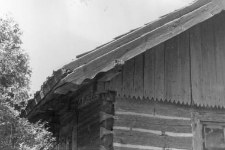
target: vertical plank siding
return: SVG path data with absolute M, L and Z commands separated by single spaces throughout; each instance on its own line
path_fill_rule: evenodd
M 203 22 L 176 36 L 166 41 L 127 61 L 125 64 L 121 75 L 109 82 L 110 88 L 108 89 L 117 91 L 118 95 L 128 97 L 141 98 L 139 99 L 147 98 L 157 100 L 174 102 L 182 104 L 195 104 L 198 106 L 225 106 L 225 96 L 224 92 L 225 82 L 225 19 L 225 13 L 223 12 Z
M 187 31 L 149 50 L 126 62 L 123 69 L 121 76 L 117 77 L 108 83 L 112 88 L 105 88 L 107 89 L 114 90 L 118 92 L 120 96 L 132 97 L 141 99 L 145 98 L 154 99 L 165 101 L 178 102 L 186 104 L 190 104 L 190 73 L 189 46 L 189 32 Z M 121 85 L 116 85 L 120 82 L 114 81 L 119 79 L 122 81 L 122 91 L 116 90 Z M 122 80 L 120 79 L 122 75 Z
M 220 104 L 221 102 L 223 107 L 225 105 L 225 101 L 223 101 L 223 100 L 225 96 L 224 88 L 225 86 L 225 58 L 224 60 L 225 54 L 225 50 L 224 52 L 225 46 L 225 32 L 224 28 L 225 22 L 224 16 L 225 18 L 225 13 L 220 14 L 222 15 L 218 15 L 214 18 L 213 19 L 213 29 L 214 33 L 215 49 L 215 57 L 216 63 L 215 67 L 216 71 L 216 83 L 217 87 L 216 91 L 218 96 L 218 100 L 216 101 L 220 101 Z
M 133 89 L 134 85 L 134 65 L 135 61 L 134 58 L 127 61 L 129 62 L 125 64 L 123 70 L 122 75 L 127 78 L 123 78 L 123 95 L 126 95 L 135 96 L 133 95 L 134 91 L 134 87 Z
M 134 97 L 137 98 L 143 98 L 144 91 L 143 87 L 144 89 L 144 69 L 143 71 L 144 65 L 144 54 L 141 54 L 136 57 L 135 58 L 135 62 L 134 69 L 135 67 L 134 74 Z
M 151 51 L 146 51 L 144 54 L 144 97 L 151 99 L 155 97 L 155 73 L 154 75 L 155 69 L 155 51 L 153 50 Z M 154 47 L 153 49 L 155 49 Z
M 224 107 L 225 105 L 224 85 L 225 81 L 224 67 L 225 61 L 224 62 L 225 56 L 225 14 L 223 11 L 222 13 L 190 29 L 190 40 L 191 64 L 191 76 L 192 89 L 193 101 L 197 106 Z
M 153 86 L 154 88 L 154 97 L 152 97 L 159 100 L 163 100 L 165 99 L 164 94 L 165 93 L 164 90 L 165 73 L 165 68 L 164 70 L 165 62 L 165 54 L 164 50 L 165 44 L 163 43 L 155 47 L 156 49 L 154 50 L 155 56 L 155 64 L 154 68 L 155 66 L 154 77 L 155 77 L 154 80 L 155 81 Z M 146 86 L 150 86 L 148 84 L 150 83 L 146 83 Z M 148 78 L 148 75 L 146 75 L 145 78 Z M 147 94 L 145 95 L 148 95 L 148 91 Z

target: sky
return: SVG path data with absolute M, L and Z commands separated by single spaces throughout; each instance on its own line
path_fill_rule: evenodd
M 110 41 L 114 38 L 133 29 L 137 28 L 156 19 L 161 16 L 190 4 L 194 0 L 0 0 L 0 14 L 9 14 L 18 22 L 23 34 L 22 39 L 23 43 L 22 48 L 30 55 L 30 65 L 32 69 L 31 86 L 31 93 L 40 90 L 41 86 L 48 76 L 52 76 L 53 70 L 57 70 L 72 61 L 76 59 L 76 55 L 89 51 L 105 43 Z

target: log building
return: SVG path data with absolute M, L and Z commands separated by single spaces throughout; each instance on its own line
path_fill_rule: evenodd
M 35 94 L 34 98 L 30 100 L 23 116 L 27 117 L 34 122 L 41 119 L 49 122 L 50 128 L 57 140 L 56 150 L 225 150 L 225 10 L 225 0 L 199 0 L 191 5 L 162 17 L 155 21 L 116 38 L 112 41 L 87 53 L 81 55 L 74 61 L 55 72 L 43 85 L 40 91 Z

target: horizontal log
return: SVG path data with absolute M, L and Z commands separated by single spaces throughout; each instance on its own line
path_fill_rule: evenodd
M 104 127 L 105 129 L 112 130 L 114 123 L 114 119 L 113 118 L 109 118 L 107 119 L 102 121 L 101 123 L 101 127 Z
M 112 146 L 113 142 L 113 134 L 107 134 L 102 137 L 101 138 L 101 145 L 105 147 L 106 148 L 111 148 L 113 145 Z
M 152 101 L 148 100 L 143 100 L 131 98 L 120 98 L 116 97 L 115 107 L 115 111 L 129 111 L 139 113 L 153 114 L 154 112 L 154 103 Z
M 120 118 L 116 118 L 114 121 L 114 126 L 123 126 L 131 128 L 140 128 L 152 130 L 166 131 L 171 132 L 186 133 L 190 133 L 192 132 L 192 128 L 190 122 L 191 121 L 181 120 L 169 120 L 154 118 L 151 119 L 143 117 L 135 117 L 137 118 L 125 116 L 120 116 Z
M 202 121 L 206 121 L 219 122 L 225 122 L 225 115 L 224 114 L 212 113 L 200 113 L 202 112 L 198 113 L 198 115 L 197 115 L 200 120 Z
M 167 116 L 173 116 L 180 117 L 191 118 L 190 108 L 191 107 L 174 104 L 163 102 L 158 102 L 151 100 L 147 99 L 139 100 L 141 99 L 127 98 L 118 98 L 117 96 L 115 104 L 115 110 L 118 111 L 126 111 L 139 113 L 154 114 L 162 115 Z
M 104 135 L 111 134 L 114 132 L 110 130 L 105 129 L 107 128 L 101 127 L 100 128 L 100 137 L 101 139 Z
M 156 102 L 155 107 L 155 114 L 169 116 L 175 116 L 180 117 L 191 118 L 190 106 L 184 105 L 175 104 L 163 102 Z
M 126 115 L 137 116 L 142 117 L 157 118 L 166 119 L 181 120 L 191 120 L 191 118 L 177 117 L 170 116 L 166 116 L 154 114 L 148 114 L 142 113 L 128 112 L 117 111 L 115 112 L 116 116 L 121 115 Z
M 192 138 L 190 137 L 171 137 L 158 135 L 146 132 L 130 131 L 122 130 L 114 130 L 114 141 L 115 143 L 128 144 L 140 145 L 158 147 L 170 148 L 185 149 L 191 149 L 192 145 Z
M 161 147 L 148 146 L 140 145 L 126 144 L 117 143 L 113 143 L 114 149 L 115 150 L 129 150 L 133 149 L 148 150 L 165 150 L 165 148 Z M 183 149 L 171 148 L 168 150 L 189 150 L 187 149 Z
M 164 136 L 177 137 L 193 137 L 193 134 L 191 133 L 181 133 L 173 132 L 163 131 L 155 130 L 151 130 L 140 128 L 134 128 L 119 126 L 114 126 L 113 129 L 115 130 L 119 130 L 134 131 L 146 133 L 150 133 L 163 136 L 166 135 Z
M 106 113 L 101 111 L 100 114 L 100 118 L 101 122 L 104 120 L 111 118 L 113 118 L 113 115 L 109 114 Z

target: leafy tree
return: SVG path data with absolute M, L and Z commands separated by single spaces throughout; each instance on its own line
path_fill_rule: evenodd
M 25 107 L 26 102 L 29 97 L 28 93 L 29 89 L 29 85 L 31 73 L 31 70 L 29 66 L 29 58 L 28 56 L 21 47 L 22 42 L 20 38 L 22 34 L 18 24 L 10 17 L 6 16 L 1 18 L 0 19 L 0 150 L 28 150 L 32 149 L 36 150 L 43 149 L 50 149 L 54 140 L 51 135 L 52 134 L 45 129 L 45 123 L 38 122 L 34 124 L 30 122 L 24 118 L 20 118 L 18 108 Z M 17 107 L 17 110 L 14 108 Z

